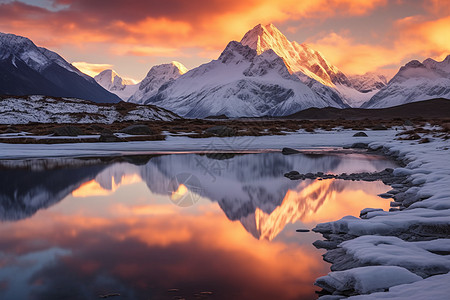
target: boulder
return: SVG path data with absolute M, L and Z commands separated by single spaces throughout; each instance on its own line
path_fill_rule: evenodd
M 99 142 L 120 142 L 124 140 L 120 138 L 111 133 L 105 132 L 103 132 L 100 136 L 99 138 Z
M 364 132 L 358 132 L 354 134 L 353 137 L 368 137 L 368 135 Z
M 379 124 L 381 125 L 376 125 L 372 127 L 372 130 L 387 130 L 387 127 L 383 125 Z
M 283 148 L 282 150 L 282 154 L 285 155 L 297 154 L 301 152 L 300 151 L 290 148 Z
M 236 130 L 227 126 L 220 125 L 218 126 L 214 126 L 206 129 L 205 132 L 206 133 L 212 134 L 217 136 L 224 137 L 228 136 L 232 136 L 236 135 Z
M 151 129 L 146 125 L 131 125 L 121 130 L 120 132 L 123 133 L 131 135 L 152 135 L 153 133 Z
M 350 148 L 357 149 L 368 149 L 368 144 L 366 143 L 355 143 L 353 144 L 352 144 Z

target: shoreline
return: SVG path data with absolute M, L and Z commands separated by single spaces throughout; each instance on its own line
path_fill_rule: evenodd
M 391 185 L 393 189 L 387 193 L 395 200 L 391 202 L 392 211 L 386 212 L 378 209 L 366 208 L 361 213 L 360 218 L 346 217 L 336 221 L 319 224 L 312 231 L 322 234 L 325 239 L 316 241 L 313 245 L 327 251 L 323 256 L 324 260 L 331 263 L 331 272 L 327 275 L 317 279 L 315 284 L 323 289 L 320 299 L 372 299 L 390 297 L 389 293 L 396 297 L 400 296 L 400 290 L 414 289 L 423 285 L 422 281 L 427 281 L 432 285 L 450 279 L 450 259 L 444 255 L 450 255 L 450 189 L 435 189 L 435 193 L 423 192 L 432 184 L 443 180 L 450 185 L 450 169 L 446 168 L 447 161 L 441 165 L 441 169 L 427 168 L 423 165 L 436 165 L 436 159 L 428 152 L 430 145 L 423 146 L 419 149 L 410 149 L 421 145 L 412 143 L 407 148 L 390 141 L 390 143 L 370 143 L 369 149 L 401 162 L 405 167 L 394 169 L 393 175 L 399 177 L 401 182 L 397 182 Z M 432 290 L 422 291 L 415 296 L 411 295 L 408 299 L 439 299 L 444 295 L 448 295 L 449 289 L 448 284 L 440 291 Z M 376 277 L 377 271 L 384 266 L 383 274 L 390 278 L 397 277 L 397 281 L 379 283 L 381 279 Z M 441 178 L 428 179 L 432 173 L 439 173 Z M 438 197 L 436 205 L 426 203 Z M 411 280 L 413 275 L 418 275 L 420 280 Z M 403 251 L 410 258 L 401 258 Z M 434 141 L 443 144 L 450 144 L 444 141 Z M 427 154 L 420 159 L 420 154 Z M 428 266 L 423 265 L 424 260 Z

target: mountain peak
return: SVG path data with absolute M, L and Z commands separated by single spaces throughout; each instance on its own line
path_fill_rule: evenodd
M 170 64 L 178 69 L 180 74 L 184 74 L 188 72 L 188 69 L 181 63 L 176 61 L 172 61 Z
M 259 24 L 251 30 L 245 34 L 241 41 L 244 46 L 248 46 L 253 49 L 256 50 L 258 55 L 267 50 L 271 49 L 277 52 L 275 48 L 286 46 L 290 43 L 284 35 L 272 24 L 263 25 Z
M 276 54 L 282 58 L 290 72 L 298 75 L 301 80 L 305 75 L 325 85 L 333 87 L 336 84 L 350 85 L 349 81 L 341 71 L 330 63 L 317 51 L 305 44 L 299 44 L 296 42 L 291 42 L 272 24 L 263 25 L 259 24 L 245 34 L 241 41 L 241 45 L 248 46 L 256 51 L 258 55 L 269 49 L 273 50 Z
M 120 90 L 125 88 L 125 85 L 122 78 L 115 71 L 111 69 L 107 69 L 97 74 L 94 78 L 101 86 L 110 91 L 119 89 Z
M 164 64 L 157 65 L 152 67 L 149 71 L 144 79 L 142 80 L 134 94 L 131 95 L 128 100 L 129 102 L 138 103 L 143 103 L 150 98 L 155 95 L 158 91 L 163 85 L 168 84 L 178 78 L 189 71 L 182 63 L 176 61 L 172 61 L 172 62 Z

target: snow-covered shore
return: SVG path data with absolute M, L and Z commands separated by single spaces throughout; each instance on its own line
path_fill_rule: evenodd
M 196 151 L 216 152 L 233 151 L 256 151 L 279 150 L 284 147 L 299 149 L 340 148 L 358 142 L 369 143 L 369 147 L 401 160 L 405 166 L 394 170 L 394 175 L 407 176 L 403 183 L 393 186 L 391 193 L 396 200 L 391 207 L 400 209 L 388 212 L 374 209 L 364 209 L 361 218 L 345 217 L 338 221 L 320 224 L 314 229 L 328 239 L 329 250 L 324 258 L 333 263 L 331 273 L 317 280 L 318 285 L 325 288 L 334 295 L 324 296 L 320 299 L 340 299 L 348 296 L 352 299 L 444 299 L 450 292 L 450 185 L 450 141 L 429 136 L 430 142 L 421 144 L 416 141 L 396 140 L 395 136 L 398 132 L 394 130 L 380 131 L 367 131 L 368 137 L 353 137 L 354 131 L 349 130 L 331 131 L 319 131 L 313 134 L 303 132 L 281 136 L 243 137 L 212 138 L 194 139 L 183 136 L 169 136 L 163 141 L 117 143 L 69 144 L 46 145 L 40 144 L 0 144 L 0 159 L 23 159 L 45 157 L 100 156 L 165 153 Z
M 406 167 L 394 169 L 394 175 L 407 176 L 403 183 L 395 186 L 391 192 L 395 200 L 391 205 L 401 209 L 388 212 L 377 210 L 366 210 L 361 218 L 347 216 L 337 221 L 317 225 L 314 231 L 322 233 L 328 241 L 322 245 L 332 246 L 323 257 L 333 264 L 331 273 L 317 280 L 316 284 L 334 295 L 321 297 L 321 299 L 338 299 L 357 294 L 374 294 L 356 296 L 349 299 L 444 299 L 450 292 L 450 215 L 450 140 L 432 139 L 430 143 L 419 144 L 415 141 L 404 141 L 392 140 L 385 142 L 373 142 L 368 146 L 372 149 L 381 151 L 404 162 Z M 380 270 L 380 266 L 387 268 L 397 268 Z

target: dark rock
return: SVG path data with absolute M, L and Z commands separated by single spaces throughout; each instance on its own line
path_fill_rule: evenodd
M 63 127 L 58 127 L 53 129 L 52 131 L 55 137 L 56 136 L 75 136 L 82 135 L 84 134 L 83 130 L 77 127 L 73 126 L 61 126 Z
M 413 134 L 411 134 L 404 138 L 401 139 L 405 140 L 418 140 L 422 138 L 417 134 L 415 133 Z
M 405 120 L 404 122 L 404 126 L 414 126 L 413 122 L 412 122 L 409 120 Z
M 296 232 L 310 232 L 310 230 L 308 229 L 297 229 Z
M 354 134 L 353 137 L 368 137 L 368 135 L 364 132 L 358 132 Z
M 430 139 L 428 138 L 421 138 L 423 139 L 419 140 L 418 144 L 419 142 L 419 144 L 428 143 L 430 142 Z
M 384 193 L 380 194 L 378 196 L 385 199 L 392 198 L 392 194 Z
M 368 144 L 366 143 L 355 143 L 353 144 L 352 144 L 350 148 L 357 149 L 368 149 Z
M 232 136 L 236 135 L 236 130 L 227 126 L 223 126 L 221 125 L 219 126 L 214 126 L 206 129 L 205 132 L 211 134 L 222 137 Z
M 315 177 L 315 175 L 311 173 L 306 173 L 305 176 L 306 178 L 311 179 Z
M 204 119 L 229 119 L 226 115 L 222 114 L 220 115 L 212 116 L 208 116 Z
M 337 248 L 337 246 L 339 243 L 335 241 L 322 240 L 318 240 L 314 242 L 313 241 L 313 246 L 317 248 L 318 249 L 324 249 L 328 250 Z
M 125 133 L 131 135 L 152 135 L 153 133 L 151 129 L 146 125 L 131 125 L 121 130 L 120 132 Z
M 99 130 L 100 134 L 107 134 L 112 135 L 114 132 L 107 128 L 103 128 L 100 132 Z
M 124 141 L 124 140 L 118 137 L 111 133 L 102 133 L 99 138 L 99 142 L 119 142 Z
M 285 155 L 297 154 L 301 152 L 300 151 L 290 148 L 283 148 L 282 150 L 282 154 Z
M 105 128 L 96 124 L 94 124 L 90 126 L 89 129 L 95 132 L 100 133 L 104 131 L 105 129 Z
M 387 127 L 383 125 L 376 125 L 372 127 L 372 130 L 387 130 Z

